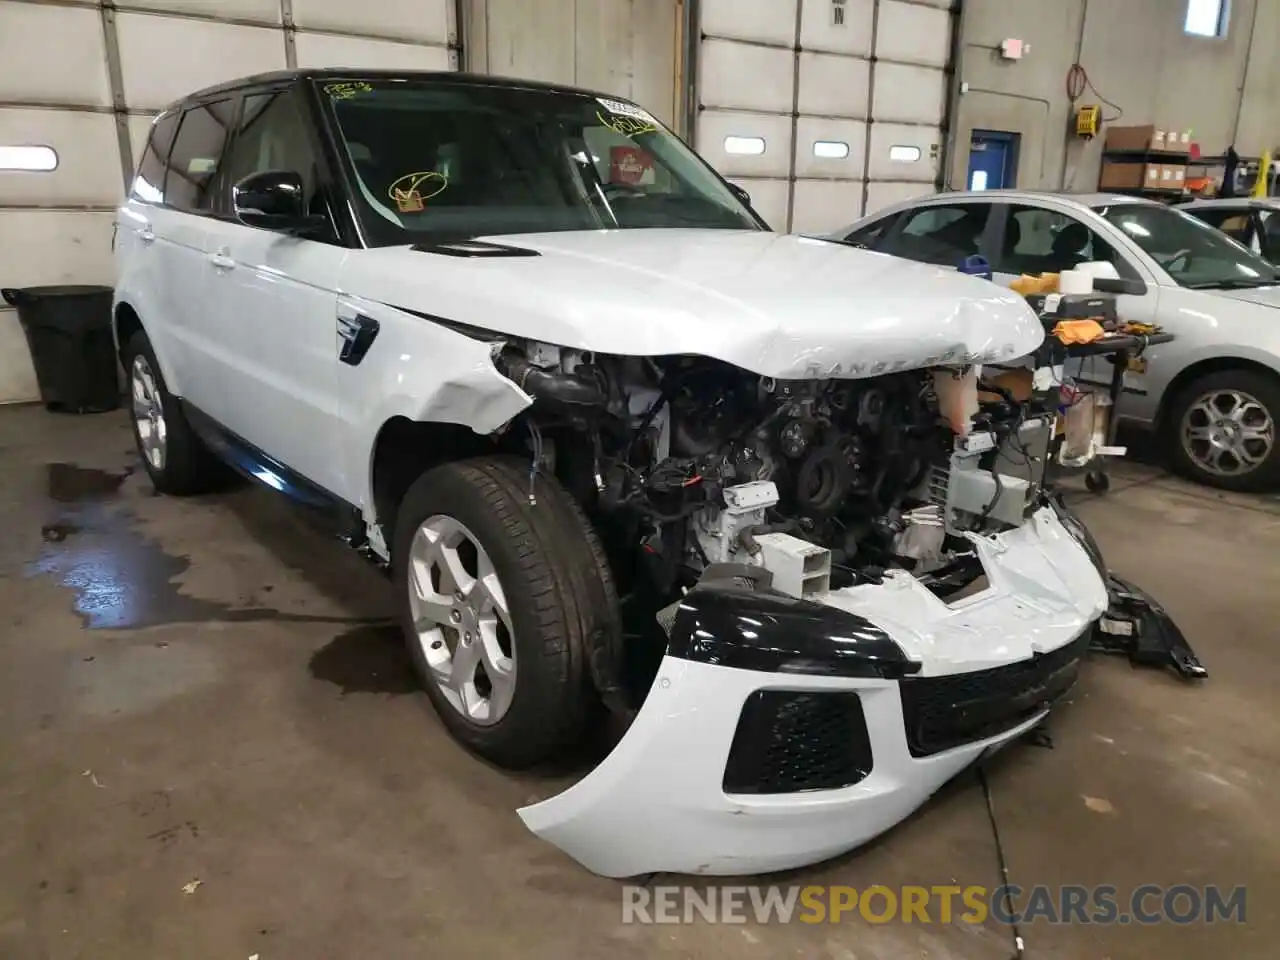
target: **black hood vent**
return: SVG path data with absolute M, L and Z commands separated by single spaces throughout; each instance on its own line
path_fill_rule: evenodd
M 479 240 L 456 240 L 454 241 L 438 241 L 412 245 L 414 251 L 464 258 L 491 257 L 537 257 L 541 254 L 534 250 Z

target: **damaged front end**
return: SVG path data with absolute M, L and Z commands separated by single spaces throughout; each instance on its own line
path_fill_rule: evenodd
M 776 380 L 703 358 L 621 358 L 508 342 L 495 362 L 535 402 L 522 418 L 532 470 L 553 472 L 585 507 L 603 540 L 631 627 L 620 643 L 591 652 L 595 685 L 630 725 L 600 765 L 567 791 L 519 811 L 528 827 L 599 874 L 621 877 L 656 871 L 741 875 L 800 866 L 855 847 L 899 822 L 963 767 L 1033 726 L 1070 686 L 1108 597 L 1103 571 L 1043 487 L 1056 410 L 982 385 L 974 366 L 938 366 L 849 380 Z

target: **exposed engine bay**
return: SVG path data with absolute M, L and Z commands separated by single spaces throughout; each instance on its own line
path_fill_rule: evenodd
M 890 372 L 860 379 L 777 380 L 701 357 L 612 357 L 536 344 L 506 344 L 496 360 L 499 369 L 535 399 L 522 418 L 532 470 L 552 471 L 582 503 L 600 531 L 623 593 L 641 591 L 659 601 L 693 585 L 712 564 L 735 563 L 766 567 L 782 591 L 816 600 L 826 591 L 881 579 L 888 569 L 907 569 L 944 591 L 963 588 L 976 574 L 963 562 L 973 556 L 966 536 L 1019 526 L 1038 494 L 1053 417 L 995 387 L 980 400 L 978 372 L 973 366 Z

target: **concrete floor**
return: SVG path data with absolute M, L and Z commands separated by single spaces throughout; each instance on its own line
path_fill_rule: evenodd
M 137 465 L 125 416 L 61 417 L 30 407 L 0 409 L 0 737 L 0 958 L 181 958 L 537 957 L 946 958 L 1005 960 L 1010 932 L 997 927 L 874 925 L 623 926 L 619 885 L 593 876 L 524 830 L 513 809 L 561 788 L 565 778 L 503 775 L 463 753 L 448 739 L 413 682 L 389 615 L 388 585 L 359 559 L 310 528 L 274 494 L 246 487 L 191 502 L 155 497 Z M 1246 926 L 1033 926 L 1026 932 L 1030 958 L 1274 957 L 1280 932 L 1280 838 L 1274 824 L 1280 781 L 1276 615 L 1280 609 L 1280 500 L 1216 495 L 1140 465 L 1126 467 L 1109 498 L 1082 498 L 1082 509 L 1116 570 L 1149 588 L 1173 612 L 1213 674 L 1200 688 L 1114 659 L 1089 662 L 1074 695 L 1053 719 L 1054 750 L 1017 745 L 995 766 L 991 782 L 1014 883 L 1248 885 Z M 969 776 L 864 851 L 782 878 L 787 883 L 997 885 L 995 854 L 981 793 Z

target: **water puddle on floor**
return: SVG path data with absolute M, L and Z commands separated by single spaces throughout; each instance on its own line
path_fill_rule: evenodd
M 134 472 L 132 468 L 117 472 L 87 468 L 68 463 L 50 463 L 45 466 L 45 487 L 50 505 L 40 527 L 44 546 L 39 556 L 25 567 L 27 576 L 52 576 L 75 594 L 74 607 L 88 629 L 136 629 L 174 623 L 219 622 L 244 622 L 270 620 L 327 623 L 364 623 L 368 620 L 295 614 L 264 607 L 241 608 L 184 594 L 175 580 L 192 565 L 189 557 L 171 554 L 139 532 L 137 518 L 120 497 L 122 485 Z

